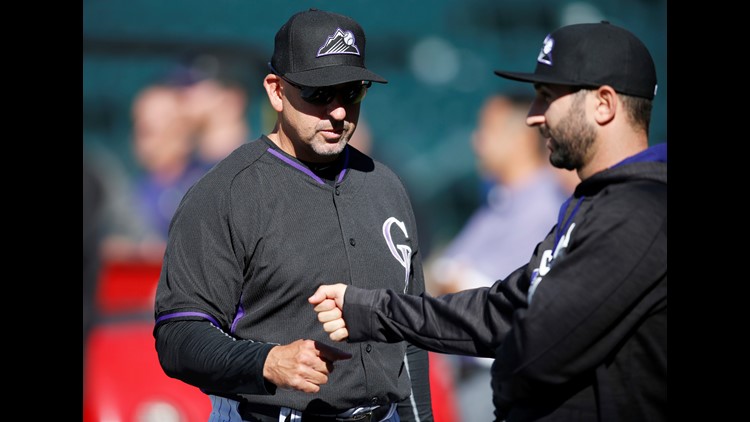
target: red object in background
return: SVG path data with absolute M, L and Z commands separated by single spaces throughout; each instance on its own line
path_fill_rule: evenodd
M 206 422 L 212 409 L 209 398 L 197 388 L 167 376 L 159 364 L 152 333 L 153 323 L 145 321 L 130 321 L 97 326 L 90 334 L 85 362 L 84 381 L 84 422 L 143 422 L 152 421 L 175 422 Z
M 97 291 L 97 302 L 98 310 L 103 316 L 144 311 L 153 311 L 153 300 L 161 269 L 162 261 L 151 261 L 145 262 L 131 261 L 117 262 L 105 262 L 102 270 Z
M 461 420 L 458 413 L 454 387 L 453 370 L 445 359 L 445 356 L 437 353 L 428 352 L 429 360 L 429 375 L 433 413 L 435 422 L 460 422 Z
M 210 398 L 197 388 L 167 376 L 159 364 L 153 337 L 153 304 L 162 261 L 152 262 L 105 262 L 100 275 L 96 299 L 97 307 L 103 321 L 94 327 L 89 334 L 84 365 L 83 422 L 205 422 L 209 417 L 211 410 Z

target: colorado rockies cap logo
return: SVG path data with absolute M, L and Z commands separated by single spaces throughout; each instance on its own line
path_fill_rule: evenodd
M 335 54 L 349 54 L 360 55 L 359 49 L 355 43 L 356 40 L 352 31 L 345 31 L 339 28 L 337 28 L 334 34 L 330 35 L 319 49 L 316 57 Z
M 551 53 L 554 46 L 554 39 L 548 34 L 544 40 L 542 48 L 539 53 L 537 61 L 552 66 L 552 58 Z

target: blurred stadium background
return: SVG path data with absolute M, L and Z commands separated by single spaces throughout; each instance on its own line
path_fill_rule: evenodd
M 496 68 L 532 71 L 544 35 L 565 24 L 606 20 L 631 30 L 645 42 L 655 59 L 659 84 L 650 133 L 652 144 L 667 141 L 667 0 L 601 0 L 581 1 L 559 0 L 434 0 L 421 2 L 398 0 L 301 1 L 205 0 L 83 0 L 83 129 L 84 151 L 105 151 L 117 159 L 130 176 L 139 172 L 131 146 L 132 132 L 131 107 L 133 98 L 141 89 L 167 76 L 179 64 L 196 57 L 214 57 L 228 76 L 242 84 L 250 98 L 245 117 L 250 127 L 249 140 L 269 131 L 275 118 L 267 104 L 261 81 L 272 52 L 275 32 L 294 13 L 312 6 L 348 15 L 360 22 L 367 35 L 367 66 L 390 81 L 387 85 L 375 84 L 364 101 L 362 115 L 372 131 L 372 155 L 395 170 L 407 185 L 415 208 L 425 255 L 451 239 L 481 200 L 481 186 L 470 141 L 480 104 L 493 92 L 532 89 L 530 85 L 511 82 L 493 75 Z M 109 310 L 129 305 L 119 299 L 151 293 L 147 287 L 123 288 L 108 287 Z M 151 282 L 159 267 L 144 270 Z M 141 303 L 135 307 L 145 316 L 149 310 Z M 133 268 L 125 269 L 109 278 L 120 278 Z M 137 420 L 175 420 L 143 417 Z M 90 420 L 104 420 L 90 415 Z M 106 341 L 101 335 L 95 341 Z
M 375 85 L 369 92 L 362 111 L 373 133 L 373 155 L 393 168 L 408 185 L 427 247 L 443 243 L 454 235 L 479 200 L 478 180 L 469 139 L 480 103 L 489 93 L 510 89 L 532 89 L 526 85 L 507 81 L 492 74 L 494 69 L 533 70 L 537 53 L 547 32 L 568 23 L 607 21 L 626 27 L 644 40 L 656 60 L 659 86 L 651 128 L 651 142 L 664 142 L 667 138 L 666 0 L 599 0 L 591 1 L 547 0 L 434 0 L 427 2 L 395 0 L 333 2 L 329 1 L 173 0 L 83 0 L 83 125 L 84 149 L 95 146 L 105 147 L 121 158 L 129 172 L 137 171 L 130 146 L 131 127 L 130 106 L 135 93 L 164 75 L 188 56 L 207 53 L 219 56 L 234 77 L 245 85 L 251 101 L 246 114 L 251 128 L 250 140 L 269 130 L 274 118 L 269 112 L 261 81 L 272 52 L 274 34 L 292 13 L 312 6 L 349 15 L 361 23 L 367 34 L 367 66 L 389 79 L 388 85 Z

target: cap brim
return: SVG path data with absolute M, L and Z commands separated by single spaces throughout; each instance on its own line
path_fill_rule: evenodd
M 532 73 L 528 73 L 510 72 L 495 70 L 494 73 L 499 76 L 508 79 L 524 82 L 548 84 L 567 85 L 576 86 L 581 84 L 580 82 L 576 82 L 545 75 L 541 75 Z
M 387 83 L 387 80 L 376 74 L 362 67 L 354 66 L 337 65 L 328 67 L 320 68 L 299 72 L 288 72 L 283 76 L 300 85 L 315 87 L 336 85 L 356 81 L 369 81 L 381 83 Z

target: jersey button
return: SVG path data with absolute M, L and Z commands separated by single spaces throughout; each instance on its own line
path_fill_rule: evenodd
M 356 244 L 356 242 L 354 238 L 350 238 L 349 241 L 349 242 L 351 246 L 355 246 Z
M 371 344 L 367 344 L 366 348 L 366 352 L 369 352 L 367 353 L 371 352 L 372 348 L 372 345 Z
M 335 189 L 335 195 L 339 196 L 340 194 L 340 190 L 338 186 L 336 186 Z

